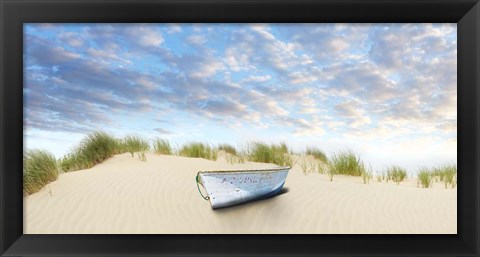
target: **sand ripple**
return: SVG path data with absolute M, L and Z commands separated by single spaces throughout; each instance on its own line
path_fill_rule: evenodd
M 290 171 L 285 185 L 287 192 L 273 198 L 215 211 L 198 194 L 194 179 L 198 170 L 215 169 L 263 168 L 274 166 L 270 164 L 249 163 L 230 165 L 225 160 L 211 161 L 203 159 L 147 154 L 147 162 L 142 162 L 136 157 L 132 158 L 129 154 L 121 154 L 91 169 L 61 174 L 58 179 L 39 192 L 24 198 L 24 234 L 83 233 L 129 234 L 168 233 L 330 233 L 457 233 L 457 189 L 444 189 L 441 184 L 429 189 L 417 188 L 414 180 L 398 186 L 392 183 L 371 181 L 369 185 L 364 185 L 360 178 L 336 176 L 333 182 L 328 181 L 326 176 L 318 174 L 305 175 L 296 167 Z

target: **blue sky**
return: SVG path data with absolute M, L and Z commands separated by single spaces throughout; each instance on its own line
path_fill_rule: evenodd
M 59 157 L 67 153 L 89 132 L 101 130 L 119 137 L 134 134 L 150 138 L 166 138 L 178 144 L 190 141 L 201 141 L 215 144 L 224 142 L 240 146 L 252 141 L 277 142 L 284 141 L 299 151 L 308 146 L 316 146 L 330 153 L 345 149 L 353 149 L 377 170 L 392 164 L 403 165 L 412 171 L 421 166 L 457 162 L 457 24 L 25 24 L 24 29 L 24 132 L 26 149 L 47 149 Z

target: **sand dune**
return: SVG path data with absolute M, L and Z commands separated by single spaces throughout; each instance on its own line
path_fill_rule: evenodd
M 127 153 L 116 156 L 90 169 L 61 174 L 58 179 L 39 192 L 24 198 L 24 234 L 81 233 L 131 234 L 166 233 L 363 233 L 457 233 L 457 189 L 445 189 L 440 183 L 429 189 L 417 188 L 416 181 L 412 180 L 399 184 L 372 181 L 366 186 L 359 177 L 335 176 L 333 182 L 328 181 L 327 175 L 315 174 L 304 175 L 297 165 L 289 173 L 285 186 L 286 190 L 280 195 L 273 198 L 213 211 L 208 202 L 202 199 L 197 191 L 195 177 L 198 170 L 217 169 L 268 168 L 276 165 L 259 163 L 229 164 L 223 157 L 216 161 L 194 158 L 147 154 L 147 162 L 143 162 Z

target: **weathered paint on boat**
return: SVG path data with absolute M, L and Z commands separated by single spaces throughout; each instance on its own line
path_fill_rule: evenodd
M 207 194 L 206 200 L 208 199 L 213 209 L 225 207 L 276 195 L 280 192 L 285 182 L 290 167 L 280 167 L 280 168 L 257 170 L 227 171 L 202 171 L 198 173 L 199 178 L 198 181 L 204 188 Z

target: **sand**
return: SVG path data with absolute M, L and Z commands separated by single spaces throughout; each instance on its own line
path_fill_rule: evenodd
M 418 188 L 414 179 L 399 184 L 373 181 L 364 185 L 360 177 L 336 176 L 331 183 L 326 175 L 312 173 L 304 176 L 298 164 L 290 171 L 282 194 L 272 198 L 218 210 L 212 210 L 208 202 L 201 198 L 196 188 L 195 177 L 198 170 L 217 169 L 268 168 L 276 165 L 259 163 L 229 164 L 223 156 L 216 161 L 194 158 L 148 154 L 146 163 L 126 153 L 114 157 L 90 169 L 60 174 L 58 180 L 49 184 L 41 191 L 24 198 L 24 234 L 94 234 L 99 233 L 104 234 L 223 233 L 270 233 L 369 234 L 373 233 L 392 234 L 457 234 L 457 189 L 444 189 L 443 184 L 435 184 L 433 188 Z

